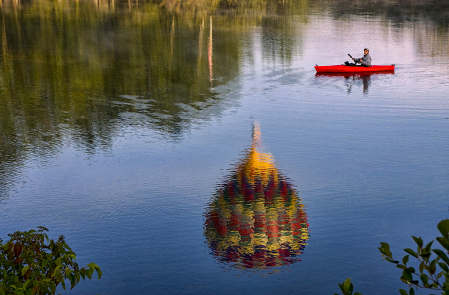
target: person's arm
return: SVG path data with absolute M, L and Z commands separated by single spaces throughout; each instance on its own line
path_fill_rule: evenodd
M 353 59 L 355 63 L 361 63 L 362 62 L 362 58 L 351 58 Z
M 371 58 L 369 54 L 367 54 L 367 55 L 360 59 L 360 63 L 365 66 L 371 66 Z

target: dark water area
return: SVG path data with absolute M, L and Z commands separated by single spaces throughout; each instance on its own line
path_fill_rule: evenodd
M 8 233 L 46 226 L 52 239 L 64 234 L 80 265 L 96 262 L 102 269 L 103 278 L 79 283 L 73 290 L 58 290 L 64 294 L 213 294 L 250 293 L 336 294 L 338 285 L 350 276 L 356 290 L 365 294 L 393 294 L 406 287 L 399 279 L 401 272 L 382 259 L 378 243 L 389 242 L 394 255 L 402 258 L 402 248 L 414 247 L 411 235 L 421 236 L 426 243 L 438 235 L 437 222 L 449 218 L 449 30 L 447 6 L 415 1 L 389 2 L 355 2 L 348 6 L 345 1 L 269 1 L 240 3 L 198 1 L 194 3 L 165 0 L 157 2 L 116 1 L 3 1 L 0 10 L 0 238 L 6 239 Z M 364 74 L 317 74 L 313 66 L 342 64 L 352 56 L 361 56 L 367 46 L 376 65 L 396 64 L 395 72 Z

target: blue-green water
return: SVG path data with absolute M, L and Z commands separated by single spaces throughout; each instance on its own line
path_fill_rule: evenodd
M 28 20 L 34 17 L 26 8 L 18 18 L 24 22 L 17 30 L 11 10 L 2 11 L 5 20 L 1 80 L 0 237 L 4 239 L 15 230 L 28 230 L 40 225 L 49 227 L 52 239 L 62 234 L 75 252 L 80 266 L 95 261 L 103 271 L 102 279 L 82 282 L 73 289 L 59 292 L 74 294 L 273 294 L 331 294 L 338 292 L 338 284 L 350 277 L 357 291 L 367 294 L 393 294 L 406 286 L 399 280 L 400 271 L 381 259 L 380 242 L 389 242 L 394 254 L 401 259 L 403 248 L 414 247 L 411 235 L 421 236 L 426 242 L 438 235 L 436 223 L 449 217 L 449 83 L 448 26 L 426 19 L 397 21 L 381 15 L 351 15 L 339 18 L 326 11 L 307 11 L 301 15 L 266 15 L 237 27 L 235 20 L 217 15 L 196 18 L 189 22 L 164 14 L 143 14 L 139 23 L 135 14 L 108 11 L 104 20 L 80 21 L 66 32 L 40 33 L 47 40 L 26 42 Z M 205 235 L 205 222 L 210 206 L 223 184 L 236 173 L 235 164 L 243 160 L 252 143 L 252 125 L 260 125 L 263 152 L 272 154 L 278 170 L 297 193 L 308 220 L 309 238 L 296 263 L 247 269 L 243 264 L 223 261 L 213 253 Z M 355 76 L 316 76 L 313 65 L 339 64 L 347 60 L 347 53 L 360 56 L 364 47 L 369 47 L 374 64 L 396 64 L 395 74 L 378 74 L 363 78 Z M 358 36 L 357 31 L 370 31 L 369 35 Z M 64 15 L 69 23 L 72 9 Z M 38 42 L 51 44 L 45 49 Z

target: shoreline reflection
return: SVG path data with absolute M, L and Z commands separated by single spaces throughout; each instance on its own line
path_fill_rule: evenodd
M 255 125 L 253 129 L 253 143 L 247 155 L 235 166 L 236 168 L 232 174 L 220 187 L 208 206 L 205 215 L 205 227 L 204 234 L 212 255 L 219 261 L 241 269 L 266 269 L 271 267 L 287 265 L 300 261 L 300 256 L 303 252 L 309 238 L 309 233 L 306 213 L 294 187 L 289 182 L 276 168 L 272 155 L 261 152 L 260 135 L 259 125 Z

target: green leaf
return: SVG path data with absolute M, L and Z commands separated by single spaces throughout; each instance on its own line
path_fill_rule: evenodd
M 409 290 L 409 294 L 411 295 L 415 295 L 415 292 L 413 288 L 410 288 Z
M 449 219 L 447 219 L 440 222 L 439 222 L 437 226 L 440 232 L 445 238 L 449 238 Z
M 430 252 L 431 247 L 433 243 L 433 241 L 431 241 L 431 242 L 427 244 L 425 248 L 426 252 Z
M 54 271 L 52 276 L 55 276 L 56 275 L 58 271 L 62 266 L 60 263 L 59 266 L 58 264 Z
M 69 276 L 72 272 L 72 270 L 68 267 L 66 267 L 65 272 L 64 272 L 66 276 Z
M 423 239 L 422 241 L 421 237 L 417 238 L 414 236 L 412 236 L 412 237 L 420 249 L 421 247 L 422 249 L 423 243 Z
M 96 265 L 96 264 L 92 262 L 93 263 L 89 263 L 87 266 L 87 267 L 92 268 L 98 267 L 98 265 Z
M 403 295 L 408 295 L 407 291 L 403 289 L 399 289 L 400 294 Z
M 76 283 L 80 282 L 80 275 L 79 271 L 78 271 L 74 272 L 74 274 L 76 279 Z
M 449 259 L 445 253 L 441 250 L 437 249 L 434 249 L 433 252 L 447 264 L 449 265 Z
M 86 269 L 86 275 L 89 279 L 90 280 L 91 280 L 94 269 L 95 268 L 90 268 Z
M 425 248 L 420 251 L 422 252 L 417 254 L 420 255 L 423 259 L 424 261 L 428 261 L 431 255 L 431 252 L 429 251 L 430 250 Z
M 343 283 L 343 288 L 345 292 L 349 292 L 351 284 L 350 278 L 348 277 Z
M 378 248 L 382 254 L 386 255 L 388 257 L 392 258 L 392 253 L 391 253 L 389 244 L 384 242 L 381 242 L 381 247 Z
M 32 281 L 33 280 L 30 279 L 26 280 L 26 281 L 23 286 L 24 289 L 28 288 L 27 287 Z
M 419 268 L 420 273 L 422 273 L 424 269 L 427 269 L 427 265 L 423 262 L 421 262 Z
M 56 292 L 56 284 L 54 282 L 50 282 L 50 287 L 52 294 L 55 294 Z
M 439 243 L 447 250 L 449 251 L 449 239 L 447 238 L 442 237 L 438 237 L 436 238 Z
M 99 266 L 96 266 L 95 268 L 97 272 L 98 276 L 98 279 L 100 279 L 102 275 L 102 272 Z
M 76 283 L 76 279 L 75 276 L 72 272 L 69 277 L 69 279 L 71 283 L 71 288 L 72 290 L 75 286 L 77 282 Z
M 420 277 L 422 282 L 423 282 L 424 285 L 427 285 L 428 283 L 428 279 L 427 275 L 423 273 Z
M 386 257 L 385 256 L 385 260 L 387 260 L 388 262 L 397 263 L 395 264 L 399 263 L 399 261 L 391 259 L 392 258 Z
M 448 265 L 442 262 L 439 262 L 438 264 L 441 268 L 442 269 L 443 269 L 446 273 L 449 272 L 449 270 Z
M 26 266 L 22 268 L 22 273 L 21 271 L 22 275 L 23 277 L 27 271 L 28 271 L 29 267 L 30 266 Z
M 407 269 L 403 271 L 402 278 L 406 281 L 411 282 L 413 279 L 412 274 L 409 269 Z
M 445 282 L 446 280 L 445 285 L 447 282 L 448 286 L 448 291 L 449 289 L 449 274 L 447 273 L 444 274 L 445 278 Z
M 431 261 L 430 264 L 431 266 L 432 264 L 435 269 L 436 269 L 437 262 L 438 262 L 440 258 L 438 256 L 437 258 Z
M 412 249 L 408 248 L 407 248 L 403 250 L 416 258 L 418 258 L 418 256 Z
M 405 266 L 409 260 L 409 255 L 407 255 L 403 257 L 402 262 Z
M 66 290 L 66 287 L 64 279 L 62 279 L 61 282 L 61 284 L 64 290 Z
M 431 263 L 428 268 L 428 271 L 430 275 L 434 275 L 436 271 L 436 269 L 435 265 Z

